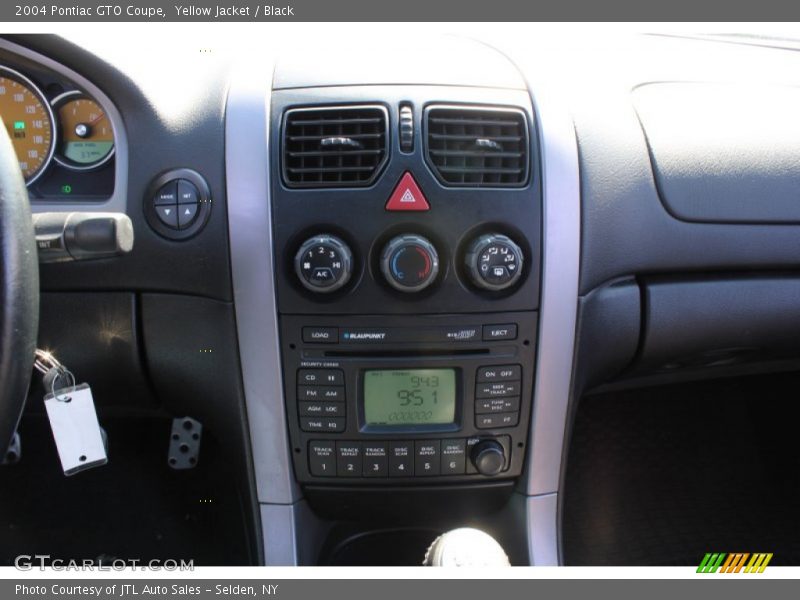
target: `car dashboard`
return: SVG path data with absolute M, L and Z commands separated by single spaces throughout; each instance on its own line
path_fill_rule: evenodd
M 354 548 L 369 538 L 381 549 L 467 524 L 492 532 L 516 565 L 569 565 L 579 513 L 565 499 L 573 425 L 583 396 L 751 373 L 790 371 L 797 366 L 798 253 L 796 53 L 783 49 L 667 35 L 585 41 L 517 36 L 422 38 L 412 46 L 366 51 L 364 43 L 209 45 L 183 41 L 132 60 L 110 40 L 89 50 L 55 36 L 9 35 L 0 40 L 0 112 L 18 153 L 34 213 L 111 213 L 129 218 L 134 239 L 130 251 L 92 261 L 64 255 L 41 263 L 40 342 L 92 383 L 101 420 L 186 416 L 203 425 L 204 437 L 237 491 L 232 505 L 244 524 L 241 563 L 276 565 L 349 564 L 367 559 Z M 40 245 L 40 257 L 60 250 Z

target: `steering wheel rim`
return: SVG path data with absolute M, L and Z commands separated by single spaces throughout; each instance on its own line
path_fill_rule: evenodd
M 35 357 L 39 312 L 39 276 L 37 251 L 30 207 L 27 191 L 15 152 L 4 125 L 0 117 L 0 463 L 17 428 L 21 416 L 31 379 L 31 373 Z

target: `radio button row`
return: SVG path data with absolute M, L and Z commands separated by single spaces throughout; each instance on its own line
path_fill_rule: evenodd
M 487 366 L 479 367 L 477 373 L 477 382 L 519 381 L 521 378 L 522 370 L 520 365 L 503 365 L 501 366 Z
M 298 386 L 297 396 L 299 401 L 318 401 L 345 402 L 345 387 L 319 386 Z
M 478 383 L 476 386 L 476 398 L 480 399 L 487 398 L 494 398 L 515 396 L 520 395 L 520 382 L 497 382 L 493 383 Z
M 340 432 L 344 431 L 346 422 L 345 418 L 308 417 L 300 417 L 300 427 L 303 431 L 312 432 Z
M 386 477 L 388 473 L 388 467 L 387 444 L 379 442 L 365 442 L 363 445 L 363 477 Z
M 342 370 L 330 369 L 299 369 L 297 374 L 298 384 L 316 386 L 344 386 L 344 376 Z
M 414 448 L 413 442 L 389 442 L 389 448 L 388 465 L 390 477 L 409 477 L 414 475 L 413 447 Z
M 336 442 L 337 468 L 337 474 L 341 477 L 360 477 L 362 473 L 362 450 L 361 443 L 353 442 Z
M 512 412 L 509 413 L 480 414 L 476 415 L 476 427 L 479 429 L 488 429 L 509 427 L 513 427 L 517 425 L 519 420 L 519 412 Z
M 496 413 L 507 412 L 515 412 L 520 410 L 520 396 L 514 397 L 480 399 L 476 400 L 475 409 L 476 414 Z
M 299 416 L 308 416 L 341 417 L 345 416 L 345 404 L 338 402 L 299 402 Z

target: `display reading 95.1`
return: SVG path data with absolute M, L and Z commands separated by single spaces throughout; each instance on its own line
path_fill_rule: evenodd
M 363 400 L 366 425 L 395 426 L 453 424 L 455 416 L 456 394 L 456 374 L 454 369 L 413 369 L 409 370 L 368 370 L 364 374 Z

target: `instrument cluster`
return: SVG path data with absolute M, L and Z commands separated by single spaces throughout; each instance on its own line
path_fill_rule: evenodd
M 94 98 L 74 85 L 46 72 L 34 69 L 24 70 L 0 63 L 0 118 L 12 142 L 24 180 L 33 199 L 66 199 L 77 197 L 102 200 L 112 195 L 114 187 L 115 134 L 113 126 L 105 110 Z

